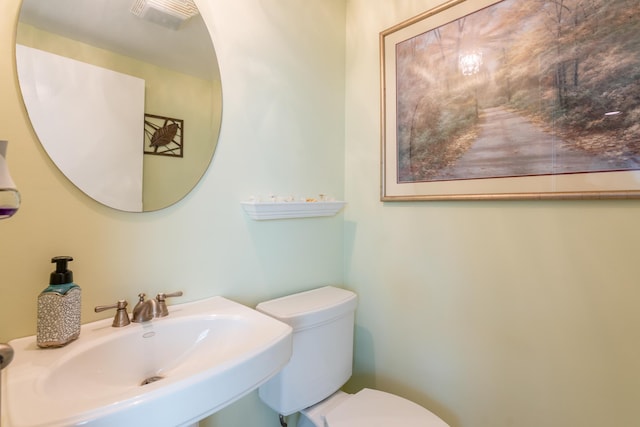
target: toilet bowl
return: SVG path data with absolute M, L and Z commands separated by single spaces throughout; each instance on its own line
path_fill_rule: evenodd
M 259 398 L 282 416 L 300 412 L 298 427 L 387 427 L 396 425 L 406 427 L 449 427 L 444 421 L 422 406 L 393 394 L 366 388 L 352 395 L 339 390 L 351 376 L 352 370 L 354 320 L 357 297 L 353 292 L 328 286 L 260 303 L 256 309 L 290 325 L 293 330 L 293 349 L 290 361 L 279 373 L 259 388 Z
M 381 391 L 366 388 L 352 395 L 338 391 L 324 401 L 301 411 L 298 427 L 386 427 L 392 426 L 415 427 L 449 427 L 446 423 L 427 409 L 408 400 L 392 394 Z

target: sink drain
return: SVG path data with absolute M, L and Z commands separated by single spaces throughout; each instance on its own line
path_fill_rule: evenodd
M 152 376 L 143 380 L 140 385 L 142 386 L 150 384 L 160 380 L 164 378 L 165 377 L 159 376 Z

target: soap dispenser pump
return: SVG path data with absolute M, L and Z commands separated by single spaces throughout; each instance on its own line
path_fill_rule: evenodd
M 51 347 L 61 347 L 79 337 L 81 324 L 81 288 L 73 282 L 73 273 L 68 268 L 68 263 L 74 259 L 68 256 L 59 256 L 52 258 L 51 262 L 56 264 L 56 270 L 50 274 L 50 285 L 41 292 L 38 298 L 37 345 L 42 348 Z

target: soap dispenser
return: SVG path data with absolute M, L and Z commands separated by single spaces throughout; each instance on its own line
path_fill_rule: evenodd
M 38 297 L 37 340 L 37 345 L 42 348 L 51 347 L 61 347 L 79 337 L 81 324 L 81 288 L 73 282 L 73 273 L 68 268 L 68 263 L 74 259 L 68 256 L 59 256 L 52 258 L 51 262 L 56 264 L 56 270 L 50 274 L 50 284 Z

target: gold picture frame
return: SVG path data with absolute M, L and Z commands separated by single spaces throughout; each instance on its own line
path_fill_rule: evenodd
M 512 0 L 451 0 L 380 33 L 381 99 L 381 201 L 559 199 L 592 199 L 639 198 L 640 191 L 640 81 L 626 78 L 631 71 L 640 73 L 640 53 L 630 48 L 639 40 L 640 4 L 632 6 L 638 11 L 630 11 L 628 2 L 613 11 L 609 0 L 594 0 L 587 7 L 579 0 L 565 0 L 559 10 L 557 1 L 531 2 Z M 609 21 L 599 14 L 599 27 L 591 26 L 589 13 L 608 4 Z

